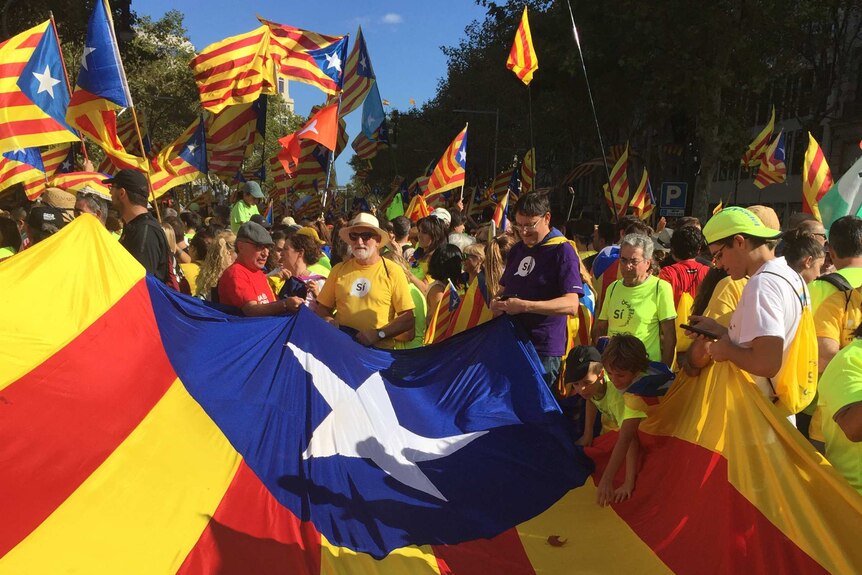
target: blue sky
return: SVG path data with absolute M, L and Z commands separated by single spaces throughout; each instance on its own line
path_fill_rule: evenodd
M 484 19 L 485 11 L 472 0 L 428 1 L 424 0 L 390 1 L 333 0 L 329 2 L 276 2 L 269 0 L 210 0 L 204 4 L 196 0 L 133 0 L 132 8 L 136 13 L 157 19 L 171 8 L 181 11 L 191 40 L 198 50 L 227 37 L 249 31 L 259 25 L 256 15 L 281 23 L 332 35 L 350 34 L 352 43 L 358 25 L 362 27 L 382 97 L 391 103 L 392 108 L 407 110 L 411 97 L 420 106 L 435 95 L 438 80 L 445 75 L 447 61 L 439 47 L 456 45 L 470 21 Z M 289 87 L 299 115 L 307 115 L 312 105 L 325 101 L 325 95 L 319 90 L 293 81 Z M 349 146 L 335 162 L 340 183 L 347 183 L 351 174 L 347 162 L 353 153 Z M 346 118 L 351 141 L 360 130 L 359 109 Z

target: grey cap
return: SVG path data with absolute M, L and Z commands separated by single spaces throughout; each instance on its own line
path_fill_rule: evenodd
M 257 182 L 253 181 L 248 181 L 243 183 L 240 189 L 242 193 L 247 193 L 251 194 L 254 198 L 262 199 L 265 197 L 261 190 L 260 186 Z
M 237 241 L 245 240 L 256 244 L 265 245 L 273 245 L 274 243 L 270 235 L 264 227 L 252 221 L 248 221 L 241 225 L 236 236 Z

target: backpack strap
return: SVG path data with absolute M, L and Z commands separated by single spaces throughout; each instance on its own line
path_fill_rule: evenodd
M 845 314 L 848 309 L 852 293 L 853 287 L 844 276 L 836 272 L 831 272 L 833 273 L 825 274 L 815 279 L 815 281 L 824 281 L 831 285 L 844 294 L 845 298 L 845 304 L 844 308 Z
M 802 283 L 803 287 L 803 296 L 797 296 L 801 306 L 801 309 L 804 310 L 805 304 L 805 300 L 808 298 L 807 291 L 805 284 L 798 272 L 795 272 L 800 279 Z M 773 272 L 765 271 L 759 273 L 765 274 L 772 275 L 780 278 L 786 282 L 791 288 L 796 295 L 796 289 L 793 285 L 788 279 L 781 275 Z

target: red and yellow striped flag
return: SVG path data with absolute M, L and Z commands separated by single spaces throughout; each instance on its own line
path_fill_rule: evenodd
M 429 179 L 426 199 L 464 185 L 467 154 L 466 152 L 468 124 L 454 139 L 438 161 Z
M 0 152 L 74 141 L 80 139 L 69 128 L 64 119 L 70 95 L 65 80 L 64 71 L 53 29 L 49 29 L 50 21 L 45 22 L 12 37 L 0 44 Z
M 823 197 L 833 184 L 833 180 L 831 172 L 821 148 L 809 131 L 809 144 L 804 157 L 802 181 L 803 189 L 803 213 L 812 214 L 818 221 L 822 221 L 818 205 L 818 201 Z
M 260 18 L 258 19 L 270 30 L 269 54 L 280 75 L 295 80 L 312 85 L 329 94 L 335 94 L 341 90 L 344 78 L 342 67 L 346 58 L 346 37 L 325 35 L 273 22 Z M 319 63 L 322 56 L 315 57 L 316 52 L 330 48 L 334 50 L 324 58 L 327 63 L 324 70 Z
M 507 61 L 506 67 L 514 72 L 517 77 L 526 85 L 530 84 L 534 73 L 538 68 L 538 59 L 532 41 L 528 18 L 527 7 L 525 6 Z
M 365 99 L 375 81 L 375 77 L 363 35 L 361 25 L 358 29 L 355 42 L 347 59 L 345 70 L 341 104 L 339 111 L 340 116 L 345 116 L 359 107 Z
M 105 179 L 104 174 L 97 172 L 81 171 L 79 172 L 71 172 L 56 175 L 51 182 L 52 186 L 57 187 L 74 194 L 87 188 L 106 198 L 110 198 L 110 186 L 101 182 Z
M 256 100 L 261 93 L 274 94 L 276 82 L 269 54 L 270 46 L 270 27 L 263 25 L 249 32 L 227 38 L 204 48 L 190 63 L 198 88 L 202 107 L 215 114 L 230 105 L 250 103 Z
M 775 109 L 773 105 L 770 119 L 766 125 L 749 146 L 741 160 L 741 164 L 745 166 L 752 167 L 759 165 L 762 156 L 765 152 L 768 146 L 774 130 L 775 120 Z
M 66 166 L 67 161 L 70 157 L 70 153 L 72 146 L 71 142 L 54 146 L 42 152 L 42 158 L 45 174 L 48 179 L 52 177 L 58 172 L 68 172 L 74 170 L 75 166 L 70 162 Z
M 627 174 L 629 151 L 628 143 L 610 172 L 610 192 L 613 203 L 613 210 L 620 218 L 625 214 L 629 200 L 630 189 Z
M 431 320 L 427 325 L 424 343 L 427 345 L 443 339 L 450 327 L 456 311 L 461 301 L 456 289 L 450 280 L 444 291 Z
M 647 169 L 644 168 L 641 180 L 631 201 L 630 205 L 633 210 L 635 215 L 645 222 L 652 214 L 655 207 L 649 192 L 649 178 Z
M 521 163 L 520 176 L 520 193 L 525 194 L 534 190 L 534 183 L 536 171 L 535 158 L 535 149 L 531 148 L 524 156 Z
M 715 207 L 712 212 L 712 215 L 715 215 L 722 210 L 724 206 L 723 204 L 723 200 L 721 198 L 719 202 Z
M 421 219 L 430 215 L 430 210 L 422 194 L 418 194 L 412 198 L 405 211 L 404 215 L 414 222 L 416 222 Z

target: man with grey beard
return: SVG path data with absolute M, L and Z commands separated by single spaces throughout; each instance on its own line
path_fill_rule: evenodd
M 402 269 L 389 263 L 380 255 L 379 250 L 389 243 L 389 235 L 380 228 L 377 218 L 367 213 L 360 213 L 339 231 L 339 236 L 349 245 L 352 257 L 333 268 L 317 299 L 315 311 L 330 323 L 354 335 L 355 339 L 363 345 L 392 349 L 397 341 L 411 341 L 414 337 L 415 324 L 414 307 L 407 281 Z

